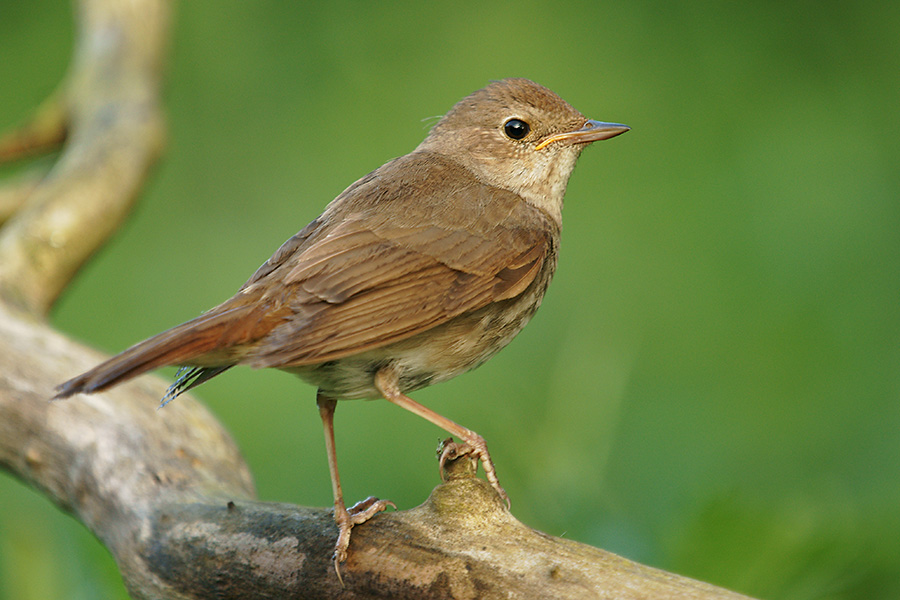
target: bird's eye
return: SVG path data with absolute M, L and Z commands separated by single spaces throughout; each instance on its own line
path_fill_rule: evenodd
M 504 133 L 510 138 L 516 140 L 520 140 L 527 136 L 530 131 L 530 126 L 525 122 L 519 119 L 514 118 L 507 121 L 504 125 Z

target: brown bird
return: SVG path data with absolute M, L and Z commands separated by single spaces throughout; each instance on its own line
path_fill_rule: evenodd
M 548 89 L 525 79 L 496 81 L 456 103 L 413 152 L 389 162 L 351 185 L 327 206 L 323 214 L 282 245 L 231 298 L 194 319 L 148 339 L 60 386 L 56 398 L 101 391 L 159 366 L 184 365 L 161 404 L 238 364 L 277 368 L 296 374 L 318 388 L 317 401 L 324 427 L 339 535 L 334 552 L 335 568 L 346 558 L 351 529 L 392 503 L 370 497 L 348 510 L 345 506 L 338 473 L 333 432 L 333 415 L 337 400 L 382 397 L 426 419 L 462 440 L 462 444 L 447 446 L 442 456 L 468 454 L 481 461 L 488 481 L 504 499 L 484 438 L 407 397 L 406 393 L 451 378 L 479 366 L 511 341 L 537 310 L 556 267 L 564 192 L 578 156 L 589 143 L 625 133 L 627 126 L 589 120 Z

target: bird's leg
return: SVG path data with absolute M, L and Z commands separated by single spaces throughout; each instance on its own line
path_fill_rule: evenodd
M 379 512 L 385 510 L 388 505 L 397 508 L 392 501 L 380 500 L 371 496 L 353 506 L 348 510 L 345 505 L 338 470 L 334 434 L 334 413 L 336 405 L 335 400 L 319 392 L 317 396 L 317 403 L 323 424 L 328 462 L 333 489 L 334 505 L 334 518 L 339 530 L 339 535 L 336 543 L 333 557 L 335 571 L 343 586 L 339 565 L 346 559 L 350 540 L 350 533 L 354 525 L 362 524 Z
M 399 390 L 397 373 L 390 367 L 384 367 L 375 374 L 375 386 L 385 399 L 427 420 L 462 440 L 463 444 L 450 443 L 445 445 L 442 451 L 440 462 L 441 471 L 446 460 L 468 454 L 481 461 L 487 479 L 498 494 L 509 506 L 509 499 L 504 489 L 500 486 L 493 463 L 489 454 L 484 438 L 475 432 L 464 427 L 409 398 Z

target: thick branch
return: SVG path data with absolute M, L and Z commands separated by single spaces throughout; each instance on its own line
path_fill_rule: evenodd
M 87 525 L 105 543 L 116 558 L 131 594 L 139 598 L 277 597 L 316 598 L 592 598 L 740 598 L 736 594 L 633 563 L 596 548 L 538 533 L 515 520 L 487 483 L 466 473 L 437 488 L 423 506 L 407 511 L 382 514 L 354 530 L 349 557 L 342 570 L 347 588 L 341 590 L 330 561 L 336 530 L 329 510 L 254 502 L 249 472 L 230 438 L 201 405 L 185 396 L 161 411 L 155 410 L 166 383 L 147 376 L 105 393 L 48 403 L 53 384 L 96 363 L 101 357 L 37 322 L 27 320 L 0 307 L 0 464 L 43 491 Z
M 0 226 L 4 223 L 13 215 L 20 210 L 39 187 L 42 181 L 46 176 L 48 168 L 44 165 L 33 166 L 13 177 L 5 179 L 0 187 Z

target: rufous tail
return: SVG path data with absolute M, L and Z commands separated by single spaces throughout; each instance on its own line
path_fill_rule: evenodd
M 247 324 L 259 321 L 250 317 L 255 307 L 247 304 L 229 307 L 226 303 L 193 319 L 141 342 L 129 348 L 88 371 L 58 386 L 54 399 L 62 399 L 77 393 L 91 393 L 104 390 L 161 366 L 199 364 L 214 367 L 226 367 L 237 362 L 237 356 L 229 363 L 227 349 L 248 342 L 255 332 Z M 222 356 L 222 364 L 209 364 L 201 358 L 214 351 Z

